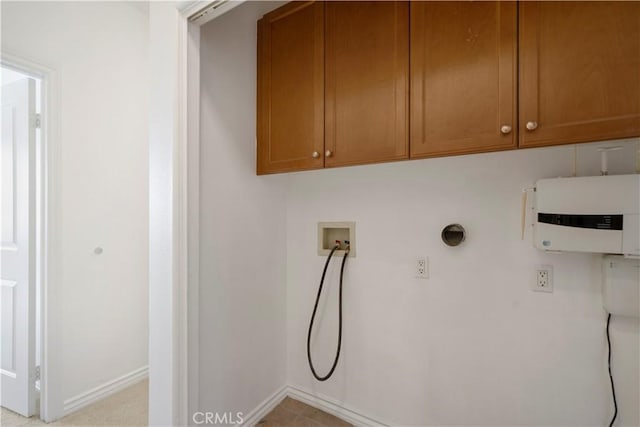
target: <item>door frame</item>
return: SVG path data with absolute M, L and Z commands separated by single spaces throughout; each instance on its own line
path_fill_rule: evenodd
M 40 271 L 36 276 L 36 286 L 40 288 L 40 334 L 41 338 L 40 355 L 40 418 L 47 422 L 52 421 L 59 415 L 57 409 L 61 409 L 62 397 L 59 386 L 61 369 L 58 356 L 59 349 L 54 344 L 59 342 L 56 309 L 56 285 L 59 281 L 59 237 L 57 232 L 58 210 L 58 201 L 61 195 L 59 185 L 56 180 L 56 173 L 60 163 L 60 152 L 58 142 L 58 126 L 59 102 L 57 76 L 52 68 L 3 51 L 0 57 L 2 66 L 40 80 L 41 84 L 41 93 L 39 101 L 41 106 L 41 149 L 39 155 L 39 169 L 36 173 L 38 178 L 37 185 L 36 216 L 39 220 L 36 226 L 36 269 Z
M 199 318 L 198 310 L 199 270 L 199 159 L 200 26 L 242 4 L 246 0 L 206 0 L 199 1 L 149 2 L 150 64 L 151 68 L 149 114 L 150 118 L 149 153 L 150 157 L 149 182 L 150 211 L 149 216 L 150 229 L 149 274 L 150 301 L 149 308 L 150 333 L 149 342 L 149 425 L 192 425 L 191 415 L 199 409 L 199 356 L 198 352 Z

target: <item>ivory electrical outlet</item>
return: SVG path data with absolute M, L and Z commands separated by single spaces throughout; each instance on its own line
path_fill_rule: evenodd
M 415 277 L 419 279 L 428 279 L 429 277 L 429 271 L 428 258 L 426 257 L 418 257 L 416 260 L 416 266 Z
M 533 291 L 544 292 L 553 292 L 553 267 L 550 265 L 540 265 L 536 267 L 535 274 L 535 278 L 533 286 Z

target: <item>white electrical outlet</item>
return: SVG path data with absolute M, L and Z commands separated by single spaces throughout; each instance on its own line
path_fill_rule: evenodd
M 416 268 L 415 277 L 421 279 L 429 279 L 428 258 L 424 257 L 420 257 L 416 259 Z
M 546 292 L 553 292 L 553 267 L 550 265 L 540 265 L 536 266 L 534 279 L 533 286 L 533 291 Z

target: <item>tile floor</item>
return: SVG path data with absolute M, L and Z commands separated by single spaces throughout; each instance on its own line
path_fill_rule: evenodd
M 352 425 L 332 415 L 293 399 L 287 397 L 258 423 L 256 427 L 345 427 Z
M 147 426 L 148 418 L 148 381 L 144 380 L 101 401 L 84 408 L 77 412 L 50 424 L 44 424 L 37 416 L 26 418 L 4 408 L 0 408 L 0 426 L 4 427 L 25 426 L 81 426 L 85 427 L 96 426 L 115 426 L 124 427 Z

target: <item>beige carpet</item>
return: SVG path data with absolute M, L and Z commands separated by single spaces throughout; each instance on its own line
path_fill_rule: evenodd
M 4 408 L 0 408 L 0 426 L 4 427 L 25 426 L 82 426 L 86 427 L 107 426 L 132 427 L 139 426 L 147 426 L 148 418 L 148 381 L 145 380 L 90 406 L 86 407 L 81 410 L 51 424 L 45 424 L 37 416 L 26 418 Z M 258 423 L 258 427 L 347 427 L 351 425 L 334 416 L 300 402 L 287 397 Z
M 145 380 L 111 396 L 101 401 L 84 408 L 79 411 L 48 425 L 53 426 L 118 426 L 123 427 L 146 426 L 148 421 L 148 381 Z M 0 409 L 0 426 L 47 426 L 37 416 L 26 418 L 4 408 Z

